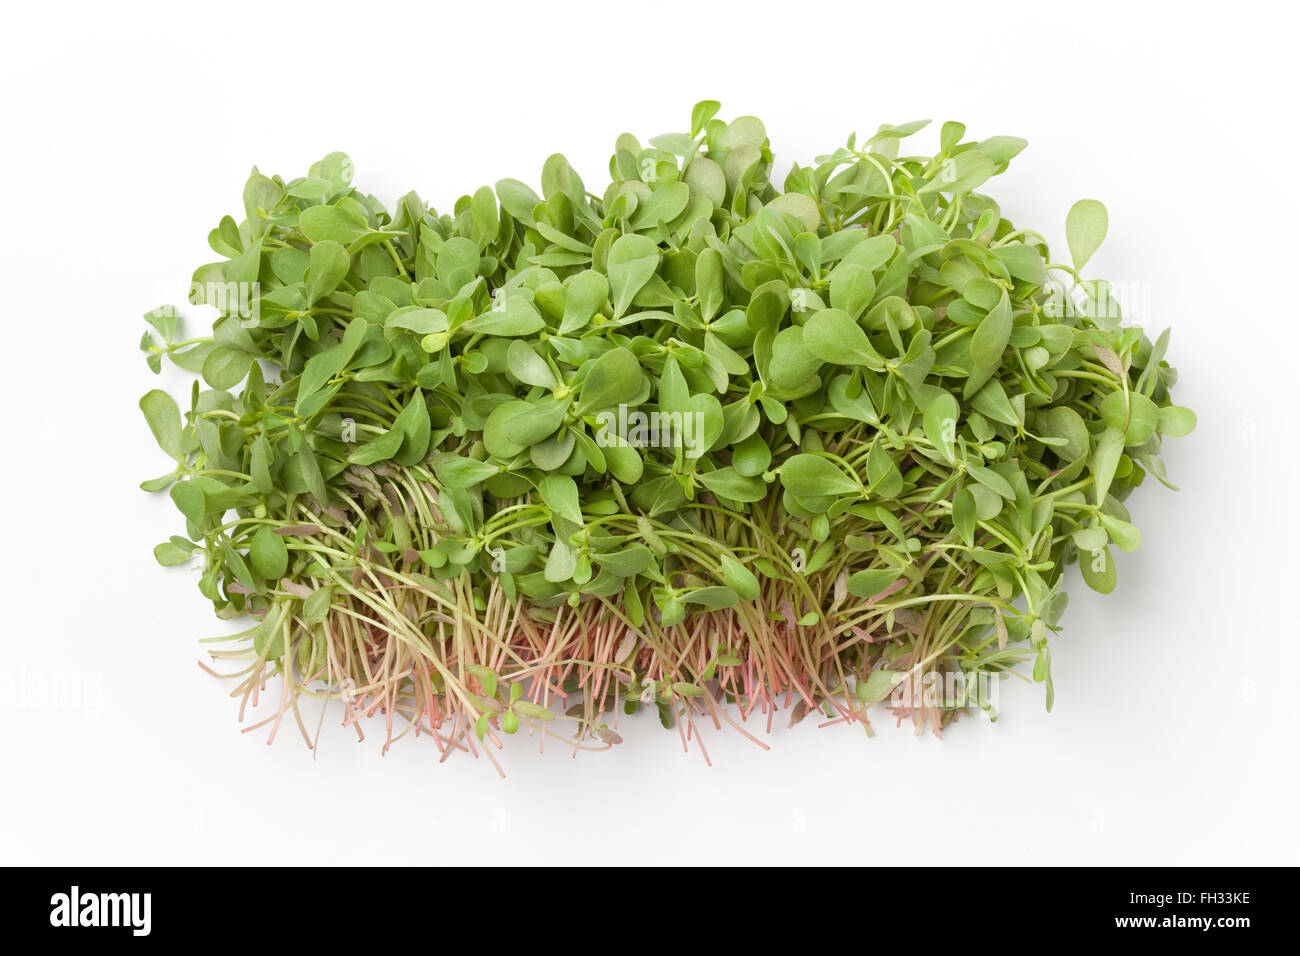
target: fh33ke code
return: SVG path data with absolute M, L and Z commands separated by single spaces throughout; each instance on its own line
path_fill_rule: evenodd
M 1159 907 L 1169 903 L 1187 904 L 1198 903 L 1202 905 L 1250 904 L 1250 892 L 1236 892 L 1221 891 L 1196 893 L 1182 892 L 1174 894 L 1151 894 L 1131 893 L 1129 903 L 1142 904 L 1153 904 Z

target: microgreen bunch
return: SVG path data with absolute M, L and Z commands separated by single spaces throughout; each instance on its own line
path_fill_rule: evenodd
M 1160 441 L 1191 431 L 1194 414 L 1170 402 L 1166 340 L 1123 325 L 1108 284 L 1081 273 L 1108 231 L 1105 207 L 1085 199 L 1067 217 L 1071 263 L 1054 262 L 1041 235 L 1015 227 L 980 189 L 1026 146 L 1014 136 L 968 141 L 961 123 L 944 123 L 936 156 L 900 156 L 902 142 L 926 124 L 887 127 L 794 169 L 777 189 L 767 133 L 758 118 L 717 119 L 713 101 L 695 106 L 689 133 L 617 138 L 607 187 L 593 194 L 561 154 L 543 165 L 539 192 L 511 178 L 464 196 L 444 215 L 410 192 L 391 210 L 354 187 L 348 157 L 331 153 L 298 179 L 250 175 L 241 221 L 227 215 L 208 237 L 220 260 L 197 270 L 190 299 L 219 309 L 210 336 L 183 338 L 178 309 L 152 311 L 142 347 L 156 372 L 164 356 L 197 376 L 185 414 L 165 391 L 151 391 L 140 404 L 173 469 L 143 487 L 171 493 L 187 530 L 155 550 L 164 565 L 204 558 L 200 588 L 222 616 L 251 615 L 257 623 L 216 656 L 240 667 L 237 694 L 253 701 L 275 674 L 284 680 L 274 727 L 291 713 L 311 743 L 298 706 L 305 695 L 345 700 L 347 719 L 383 713 L 389 741 L 409 729 L 431 734 L 444 755 L 529 724 L 545 738 L 564 717 L 575 722 L 570 747 L 614 744 L 618 714 L 650 705 L 693 740 L 701 718 L 717 725 L 784 706 L 866 726 L 866 707 L 920 674 L 1009 673 L 1026 661 L 1052 701 L 1049 640 L 1064 610 L 1063 571 L 1077 556 L 1087 584 L 1104 593 L 1116 586 L 1111 546 L 1130 551 L 1140 538 L 1122 501 L 1149 475 L 1166 484 Z M 938 730 L 972 701 L 897 701 L 895 709 Z

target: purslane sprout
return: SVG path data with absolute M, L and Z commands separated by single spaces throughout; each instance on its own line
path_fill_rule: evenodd
M 561 154 L 546 159 L 537 190 L 517 179 L 478 188 L 441 215 L 412 191 L 389 208 L 354 186 L 351 160 L 334 152 L 292 180 L 252 171 L 239 215 L 224 217 L 208 238 L 219 259 L 196 270 L 189 301 L 217 308 L 211 331 L 191 338 L 173 306 L 150 311 L 141 347 L 155 373 L 165 358 L 197 377 L 185 405 L 154 389 L 139 404 L 171 467 L 143 488 L 171 495 L 186 527 L 154 551 L 161 565 L 192 565 L 219 616 L 253 621 L 212 653 L 248 702 L 279 678 L 269 732 L 292 720 L 310 746 L 316 739 L 300 711 L 306 699 L 342 700 L 347 725 L 381 714 L 387 743 L 407 732 L 431 736 L 439 752 L 487 752 L 521 728 L 570 748 L 601 749 L 619 742 L 618 717 L 648 707 L 702 748 L 701 726 L 771 721 L 777 709 L 863 726 L 875 701 L 937 731 L 962 712 L 994 705 L 955 676 L 1029 674 L 1052 696 L 1049 637 L 1059 630 L 1070 563 L 1102 594 L 1117 586 L 1113 553 L 1141 542 L 1124 502 L 1149 476 L 1167 485 L 1160 443 L 1193 430 L 1195 414 L 1172 403 L 1167 331 L 1154 340 L 1123 320 L 1111 286 L 1083 272 L 1109 229 L 1104 205 L 1081 199 L 1066 218 L 1070 262 L 1055 261 L 1039 233 L 1012 225 L 984 189 L 1027 144 L 1012 136 L 968 140 L 962 123 L 944 123 L 935 156 L 906 155 L 902 144 L 926 124 L 886 127 L 793 169 L 778 189 L 766 127 L 754 116 L 720 120 L 716 101 L 695 106 L 689 132 L 617 139 L 606 186 L 593 193 Z

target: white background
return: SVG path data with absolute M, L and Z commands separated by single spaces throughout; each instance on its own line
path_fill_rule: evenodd
M 302 4 L 20 5 L 6 13 L 3 82 L 4 445 L 0 718 L 0 862 L 25 863 L 769 863 L 1299 863 L 1294 672 L 1296 551 L 1296 72 L 1292 29 L 1270 19 L 1283 6 L 1235 3 L 1219 17 L 1187 5 L 1089 4 L 1054 13 L 1045 4 L 661 3 Z M 1004 687 L 1001 721 L 963 720 L 939 741 L 877 718 L 874 740 L 847 728 L 777 730 L 767 754 L 732 732 L 709 737 L 713 768 L 648 719 L 633 725 L 623 748 L 577 758 L 512 741 L 503 782 L 485 761 L 437 761 L 429 740 L 403 740 L 388 755 L 331 725 L 315 760 L 290 729 L 270 748 L 263 733 L 241 734 L 221 684 L 198 669 L 198 638 L 223 632 L 188 571 L 159 569 L 150 548 L 181 528 L 171 503 L 136 486 L 166 468 L 135 403 L 155 382 L 136 349 L 146 309 L 182 298 L 193 267 L 212 258 L 204 238 L 225 212 L 236 213 L 249 166 L 293 178 L 327 150 L 349 150 L 362 187 L 390 202 L 411 187 L 443 211 L 461 194 L 508 175 L 537 183 L 543 158 L 562 150 L 598 192 L 615 135 L 683 129 L 698 99 L 721 99 L 725 118 L 752 112 L 764 118 L 782 171 L 886 122 L 935 119 L 916 147 L 932 148 L 941 120 L 962 119 L 972 135 L 1021 134 L 1031 146 L 990 189 L 1016 224 L 1036 227 L 1062 248 L 1065 210 L 1084 195 L 1109 205 L 1111 234 L 1089 271 L 1149 290 L 1151 331 L 1174 327 L 1170 357 L 1183 375 L 1175 396 L 1201 416 L 1195 435 L 1166 445 L 1177 495 L 1152 483 L 1129 500 L 1145 544 L 1119 559 L 1120 588 L 1104 598 L 1075 583 L 1064 632 L 1054 645 L 1055 711 L 1044 713 L 1041 685 Z

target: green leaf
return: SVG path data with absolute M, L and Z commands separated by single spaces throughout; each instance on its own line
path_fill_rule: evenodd
M 1154 434 L 1158 423 L 1158 408 L 1152 400 L 1137 392 L 1113 391 L 1102 401 L 1100 409 L 1102 419 L 1109 428 L 1124 433 L 1126 446 L 1144 445 Z
M 994 379 L 986 383 L 971 399 L 972 408 L 989 418 L 1007 425 L 1017 426 L 1021 424 L 1020 416 L 1010 401 L 1002 384 L 999 380 Z
M 1047 411 L 1042 420 L 1039 429 L 1044 436 L 1063 440 L 1066 444 L 1058 446 L 1057 453 L 1065 461 L 1077 460 L 1087 457 L 1091 446 L 1091 439 L 1084 421 L 1077 411 L 1068 406 L 1057 406 Z
M 999 135 L 985 139 L 977 144 L 978 149 L 999 165 L 1009 162 L 1013 158 L 1026 148 L 1028 144 L 1026 140 L 1019 137 L 1003 135 Z
M 340 374 L 347 359 L 344 348 L 341 344 L 331 347 L 313 356 L 308 360 L 298 381 L 298 391 L 295 407 L 295 412 L 301 415 L 305 404 L 323 388 L 331 379 Z
M 323 506 L 328 504 L 328 495 L 324 478 L 315 455 L 309 443 L 304 440 L 300 446 L 297 458 L 299 467 L 310 492 L 317 502 Z
M 971 352 L 972 360 L 977 367 L 990 367 L 995 368 L 1000 365 L 1011 334 L 1013 323 L 1010 305 L 1007 295 L 1004 290 L 999 300 L 980 323 L 971 339 Z
M 875 441 L 868 456 L 867 467 L 868 486 L 872 493 L 880 498 L 892 498 L 898 494 L 903 484 L 901 473 L 883 442 Z
M 722 106 L 717 100 L 702 100 L 692 108 L 691 121 L 691 136 L 695 137 L 704 129 L 709 120 L 713 118 Z
M 935 177 L 918 191 L 922 195 L 932 192 L 962 193 L 970 191 L 983 184 L 997 171 L 997 165 L 991 157 L 976 149 L 970 149 L 946 160 L 941 164 Z
M 593 362 L 580 388 L 577 414 L 581 415 L 628 403 L 634 400 L 641 390 L 643 381 L 640 364 L 632 352 L 624 347 L 616 347 L 606 352 Z
M 659 406 L 662 411 L 681 413 L 689 412 L 690 391 L 676 357 L 670 354 L 665 364 L 659 380 Z
M 746 567 L 734 558 L 723 553 L 720 558 L 722 576 L 725 584 L 742 599 L 748 601 L 756 599 L 760 592 L 760 587 L 757 577 Z
M 973 478 L 983 486 L 1003 498 L 1010 500 L 1015 500 L 1015 494 L 1010 484 L 1001 475 L 989 468 L 978 464 L 967 464 L 967 471 Z
M 310 262 L 306 282 L 307 303 L 312 304 L 335 290 L 348 273 L 350 268 L 350 257 L 346 249 L 336 241 L 324 240 L 313 245 L 310 250 Z
M 253 359 L 251 355 L 242 351 L 220 346 L 216 346 L 209 351 L 202 365 L 202 377 L 214 389 L 223 390 L 232 388 L 241 382 L 247 375 Z
M 955 446 L 959 409 L 958 402 L 949 392 L 939 392 L 926 408 L 923 420 L 923 426 L 927 438 L 943 458 L 950 463 L 956 463 Z
M 206 500 L 202 490 L 194 480 L 176 482 L 170 489 L 169 495 L 176 506 L 187 519 L 196 526 L 202 524 L 206 511 Z
M 496 196 L 489 187 L 483 186 L 476 191 L 471 200 L 471 214 L 481 247 L 491 243 L 499 236 L 500 221 Z
M 538 491 L 543 501 L 552 512 L 578 525 L 583 525 L 584 521 L 579 502 L 579 492 L 575 480 L 567 475 L 555 474 L 548 474 L 538 483 Z
M 970 548 L 973 544 L 975 530 L 978 516 L 975 497 L 969 489 L 963 488 L 958 491 L 954 497 L 952 508 L 952 514 L 954 527 L 965 544 Z
M 843 311 L 854 321 L 858 320 L 870 304 L 875 293 L 876 283 L 872 272 L 865 267 L 851 263 L 841 264 L 832 274 L 829 290 L 831 307 Z
M 315 625 L 323 622 L 328 615 L 332 602 L 332 588 L 327 586 L 316 589 L 311 594 L 307 596 L 303 603 L 302 618 L 307 625 Z
M 288 565 L 288 552 L 284 538 L 274 532 L 270 526 L 262 525 L 251 539 L 249 555 L 253 571 L 261 577 L 276 582 L 285 575 Z
M 1098 526 L 1090 526 L 1085 528 L 1080 528 L 1072 533 L 1071 537 L 1079 551 L 1090 552 L 1095 551 L 1105 546 L 1110 540 L 1104 527 Z
M 684 211 L 690 199 L 690 188 L 685 182 L 667 182 L 661 184 L 651 192 L 650 197 L 639 206 L 632 220 L 632 227 L 639 230 L 653 229 L 659 222 L 670 223 Z
M 1097 441 L 1091 465 L 1094 483 L 1094 499 L 1099 505 L 1103 502 L 1113 480 L 1125 443 L 1124 433 L 1108 427 Z
M 857 266 L 873 272 L 885 264 L 894 254 L 898 244 L 890 234 L 869 237 L 858 242 L 843 256 L 836 271 L 850 266 Z
M 835 463 L 824 457 L 812 454 L 799 454 L 790 458 L 779 468 L 783 486 L 798 498 L 810 498 L 861 494 L 863 490 L 859 482 L 845 474 Z
M 815 233 L 819 229 L 822 219 L 821 212 L 815 200 L 809 196 L 794 192 L 788 192 L 771 200 L 765 208 L 796 219 L 804 231 Z
M 512 291 L 504 295 L 502 309 L 494 308 L 462 324 L 461 329 L 472 333 L 505 337 L 514 337 L 531 335 L 545 327 L 545 322 L 530 298 L 520 292 Z
M 743 146 L 752 146 L 760 149 L 768 140 L 763 122 L 756 116 L 739 116 L 722 129 L 717 139 L 717 147 L 726 151 L 732 151 Z M 714 136 L 710 131 L 710 142 Z
M 700 605 L 711 610 L 719 610 L 735 606 L 739 600 L 737 592 L 726 586 L 707 586 L 686 591 L 679 593 L 679 599 L 685 603 Z
M 428 336 L 446 332 L 449 327 L 448 318 L 442 310 L 431 308 L 411 308 L 398 309 L 384 320 L 385 329 L 400 329 L 409 331 L 421 336 Z
M 525 449 L 547 438 L 557 430 L 563 421 L 566 407 L 552 397 L 535 403 L 515 400 L 505 402 L 495 408 L 485 423 L 483 434 L 484 444 L 490 454 L 503 459 L 513 458 Z
M 484 695 L 490 698 L 497 696 L 498 675 L 489 668 L 479 665 L 471 665 L 466 666 L 466 671 L 478 679 Z
M 329 241 L 348 246 L 371 230 L 364 216 L 357 210 L 349 206 L 322 205 L 310 207 L 302 211 L 299 221 L 299 226 L 305 236 L 314 243 L 325 241 Z
M 683 179 L 692 189 L 694 195 L 705 199 L 716 208 L 721 208 L 724 204 L 728 188 L 726 174 L 720 165 L 707 157 L 696 154 L 683 174 Z
M 646 546 L 638 542 L 634 542 L 620 551 L 594 555 L 595 560 L 601 569 L 621 578 L 629 578 L 643 572 L 654 563 L 654 555 Z
M 617 238 L 610 247 L 608 261 L 608 273 L 613 299 L 613 318 L 619 318 L 626 312 L 636 294 L 642 289 L 654 274 L 659 264 L 659 250 L 657 244 L 646 236 L 630 234 Z
M 821 361 L 834 364 L 863 366 L 878 371 L 884 369 L 884 360 L 870 343 L 866 334 L 847 312 L 840 309 L 827 309 L 815 313 L 803 327 L 802 345 Z
M 546 721 L 555 719 L 555 714 L 547 708 L 532 702 L 520 700 L 512 704 L 512 710 L 521 717 Z
M 1111 540 L 1122 550 L 1128 552 L 1136 550 L 1141 545 L 1141 533 L 1133 524 L 1102 512 L 1097 515 L 1102 525 L 1106 530 Z
M 440 482 L 445 486 L 451 488 L 466 488 L 477 484 L 499 473 L 499 467 L 452 453 L 440 453 L 434 460 L 434 470 Z
M 535 225 L 534 209 L 542 202 L 539 196 L 527 185 L 517 180 L 508 178 L 497 181 L 495 188 L 502 207 L 516 220 L 528 226 Z
M 821 359 L 806 348 L 803 341 L 805 331 L 799 326 L 790 326 L 777 333 L 772 345 L 772 355 L 768 373 L 771 383 L 778 388 L 792 391 L 804 386 L 816 373 L 823 363 Z
M 349 456 L 348 460 L 354 464 L 367 465 L 393 458 L 398 452 L 403 442 L 404 436 L 400 431 L 393 429 L 357 447 Z
M 283 623 L 276 605 L 268 611 L 253 633 L 253 643 L 255 652 L 267 660 L 277 660 L 284 654 Z
M 228 583 L 232 575 L 243 587 L 251 591 L 258 591 L 258 585 L 242 556 L 235 549 L 229 541 L 222 540 L 221 545 L 222 555 L 226 571 L 226 579 Z
M 418 464 L 426 455 L 431 437 L 431 422 L 426 401 L 421 390 L 417 388 L 412 394 L 407 404 L 394 421 L 392 431 L 401 434 L 402 440 L 398 450 L 393 457 L 398 464 L 407 466 Z
M 732 454 L 732 464 L 738 474 L 747 477 L 755 477 L 766 472 L 772 462 L 772 452 L 760 435 L 756 432 L 734 447 Z
M 740 475 L 732 465 L 722 468 L 698 474 L 697 479 L 705 488 L 717 495 L 741 503 L 759 501 L 767 497 L 769 487 L 758 477 Z
M 1075 270 L 1080 273 L 1104 240 L 1108 229 L 1108 215 L 1105 206 L 1097 200 L 1083 199 L 1074 204 L 1067 215 L 1066 228 L 1067 239 Z
M 275 482 L 270 470 L 274 459 L 274 451 L 264 434 L 258 436 L 251 446 L 249 454 L 250 464 L 250 474 L 257 489 L 262 495 L 271 495 L 275 490 Z
M 724 301 L 724 267 L 721 255 L 716 249 L 706 248 L 697 257 L 695 269 L 696 290 L 700 317 L 707 322 L 717 315 Z
M 515 339 L 510 344 L 507 354 L 507 365 L 511 373 L 524 384 L 550 389 L 559 387 L 559 381 L 551 367 L 522 339 Z
M 881 700 L 888 696 L 894 687 L 904 679 L 904 674 L 885 670 L 874 670 L 863 680 L 858 681 L 855 690 L 855 694 L 862 703 L 873 703 Z
M 1195 427 L 1197 422 L 1196 414 L 1189 408 L 1171 405 L 1158 409 L 1158 427 L 1161 434 L 1167 437 L 1178 438 L 1191 433 Z
M 1114 590 L 1117 580 L 1115 564 L 1108 548 L 1103 548 L 1090 552 L 1081 552 L 1079 556 L 1080 568 L 1085 581 L 1091 589 L 1103 594 L 1109 594 Z
M 179 461 L 184 459 L 181 414 L 175 401 L 165 392 L 155 389 L 143 396 L 139 404 L 151 431 L 160 448 L 169 455 Z
M 697 460 L 714 448 L 725 427 L 725 418 L 722 406 L 718 399 L 710 394 L 691 395 L 688 412 L 683 416 L 683 425 L 681 438 L 687 460 Z
M 160 565 L 166 567 L 177 566 L 187 564 L 192 558 L 194 549 L 181 547 L 171 541 L 158 544 L 154 549 L 154 556 Z
M 311 165 L 309 172 L 310 176 L 326 181 L 335 189 L 341 189 L 351 185 L 354 166 L 347 153 L 336 151 L 325 155 L 322 159 Z
M 605 276 L 596 271 L 586 270 L 566 280 L 565 287 L 566 292 L 564 313 L 559 329 L 559 335 L 568 335 L 585 328 L 596 314 L 604 305 L 609 294 L 609 283 Z
M 884 592 L 901 576 L 901 572 L 896 569 L 864 569 L 851 575 L 847 580 L 847 589 L 853 596 L 861 598 L 872 598 Z

